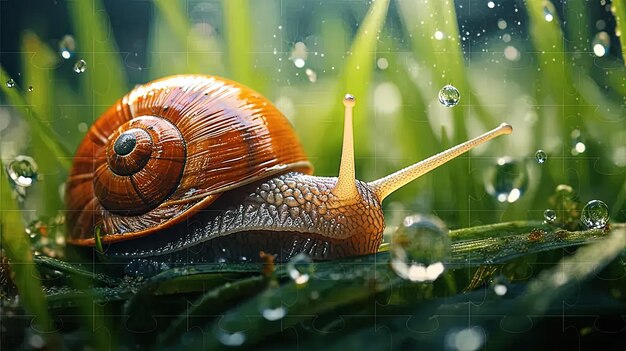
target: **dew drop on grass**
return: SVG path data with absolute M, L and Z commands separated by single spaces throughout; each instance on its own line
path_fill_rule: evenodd
M 445 350 L 464 351 L 475 351 L 481 349 L 485 342 L 485 332 L 483 328 L 478 326 L 461 329 L 453 329 L 447 332 L 445 339 Z
M 544 19 L 548 22 L 552 22 L 554 18 L 554 16 L 551 11 L 548 7 L 544 7 L 543 9 L 544 15 Z
M 315 83 L 317 80 L 317 73 L 313 70 L 309 68 L 308 67 L 305 71 L 306 75 L 307 75 L 308 79 L 311 83 Z
M 498 296 L 504 296 L 508 292 L 510 283 L 508 279 L 502 275 L 498 275 L 491 279 L 490 284 L 490 286 L 494 293 Z
M 443 105 L 447 107 L 451 107 L 455 106 L 459 103 L 460 97 L 460 93 L 457 88 L 451 85 L 447 85 L 440 89 L 438 96 L 439 102 Z
M 437 279 L 445 270 L 444 262 L 449 256 L 451 249 L 451 241 L 448 235 L 448 230 L 444 223 L 437 217 L 425 215 L 413 215 L 405 218 L 392 237 L 391 248 L 392 259 L 391 266 L 397 275 L 404 279 L 416 282 L 431 282 Z
M 524 193 L 528 184 L 528 177 L 525 163 L 514 160 L 508 157 L 503 157 L 497 160 L 497 164 L 486 171 L 485 178 L 485 188 L 487 192 L 499 202 L 515 203 Z
M 600 229 L 605 227 L 608 222 L 609 216 L 609 210 L 607 205 L 603 201 L 597 200 L 590 200 L 584 207 L 582 211 L 581 218 L 582 223 L 586 226 L 591 229 Z
M 279 290 L 270 288 L 262 293 L 258 300 L 258 307 L 259 311 L 264 318 L 269 321 L 276 321 L 281 319 L 287 315 L 287 307 L 284 305 L 281 297 L 278 293 Z
M 34 87 L 32 85 L 28 87 L 28 92 L 33 92 L 34 91 Z
M 536 161 L 540 164 L 542 164 L 546 162 L 547 160 L 547 154 L 542 150 L 537 150 L 535 154 Z
M 20 155 L 8 164 L 7 168 L 7 172 L 10 178 L 16 186 L 23 187 L 28 187 L 32 185 L 38 176 L 38 167 L 36 163 L 33 158 L 28 156 Z
M 594 53 L 597 57 L 601 57 L 605 56 L 609 53 L 610 45 L 610 37 L 607 32 L 601 31 L 596 34 L 592 42 L 592 48 Z
M 217 338 L 223 345 L 230 346 L 240 346 L 244 344 L 246 337 L 245 330 L 249 327 L 249 323 L 247 319 L 244 320 L 237 318 L 233 315 L 228 315 L 223 317 L 222 318 L 218 325 L 214 330 Z
M 13 88 L 15 85 L 16 83 L 15 82 L 12 78 L 8 80 L 7 79 L 6 86 L 9 88 Z
M 555 211 L 551 209 L 546 209 L 543 214 L 545 222 L 550 224 L 555 222 L 557 218 L 557 216 L 556 211 Z
M 67 59 L 71 58 L 75 50 L 76 46 L 76 44 L 74 38 L 70 35 L 65 35 L 59 42 L 59 50 L 60 54 L 63 59 Z
M 80 74 L 81 73 L 85 72 L 87 65 L 85 61 L 81 59 L 75 63 L 75 64 L 73 68 L 75 72 Z
M 313 271 L 313 266 L 311 258 L 303 253 L 301 253 L 291 258 L 287 265 L 288 274 L 295 283 L 299 285 L 304 284 L 308 282 Z

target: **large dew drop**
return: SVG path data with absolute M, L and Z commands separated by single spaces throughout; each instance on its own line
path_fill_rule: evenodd
M 439 92 L 438 96 L 439 102 L 443 105 L 447 107 L 451 107 L 456 106 L 459 102 L 460 98 L 460 94 L 459 90 L 455 87 L 451 85 L 445 85 Z
M 551 209 L 546 209 L 543 214 L 545 222 L 551 224 L 555 222 L 557 218 L 557 212 Z
M 603 201 L 597 200 L 592 200 L 587 203 L 584 207 L 582 211 L 581 218 L 582 223 L 586 226 L 591 229 L 600 229 L 605 227 L 608 222 L 609 216 L 609 210 L 607 205 Z
M 13 88 L 15 85 L 16 83 L 15 82 L 12 78 L 8 80 L 7 79 L 6 86 L 9 88 Z
M 528 177 L 525 164 L 507 157 L 503 157 L 498 160 L 495 166 L 487 170 L 485 177 L 485 188 L 487 192 L 498 201 L 512 203 L 516 202 L 524 193 L 527 187 L 528 181 Z
M 292 280 L 297 284 L 304 284 L 308 282 L 313 271 L 313 267 L 311 258 L 303 253 L 301 253 L 291 258 L 287 265 L 288 273 Z
M 436 217 L 424 215 L 413 215 L 405 218 L 402 224 L 392 236 L 391 248 L 392 258 L 391 265 L 396 274 L 402 278 L 416 282 L 431 282 L 437 279 L 445 270 L 444 262 L 450 254 L 451 246 L 451 241 L 448 235 L 448 230 L 443 222 Z
M 10 178 L 16 186 L 23 187 L 23 188 L 31 186 L 38 177 L 38 167 L 36 163 L 33 158 L 28 156 L 20 155 L 8 164 L 7 168 L 7 172 Z

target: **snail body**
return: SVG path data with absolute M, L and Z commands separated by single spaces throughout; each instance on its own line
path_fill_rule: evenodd
M 66 196 L 70 232 L 67 242 L 76 246 L 93 247 L 102 242 L 106 258 L 123 260 L 144 259 L 176 264 L 258 260 L 260 250 L 277 256 L 277 260 L 284 261 L 303 251 L 315 259 L 331 259 L 376 253 L 382 241 L 384 223 L 381 202 L 391 192 L 445 162 L 494 137 L 511 132 L 511 127 L 505 124 L 481 136 L 376 181 L 367 183 L 355 180 L 352 134 L 352 110 L 354 98 L 346 94 L 345 105 L 344 143 L 339 177 L 319 177 L 311 175 L 312 167 L 287 119 L 268 101 L 257 93 L 235 82 L 211 76 L 197 75 L 180 75 L 165 78 L 137 87 L 117 102 L 95 122 L 78 148 L 69 178 Z

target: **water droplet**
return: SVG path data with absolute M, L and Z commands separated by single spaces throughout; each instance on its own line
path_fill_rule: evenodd
M 75 72 L 80 74 L 81 73 L 85 72 L 87 65 L 85 61 L 81 59 L 75 63 L 75 64 L 73 68 Z
M 9 88 L 13 88 L 15 85 L 16 83 L 15 82 L 12 78 L 8 80 L 7 79 L 6 86 Z
M 495 3 L 493 1 L 489 1 L 487 4 L 487 7 L 491 9 L 493 9 L 495 7 Z
M 389 64 L 387 59 L 383 57 L 377 59 L 377 66 L 380 70 L 384 70 L 387 69 Z
M 542 150 L 537 150 L 535 154 L 536 161 L 540 164 L 542 164 L 546 162 L 547 160 L 547 154 Z
M 290 56 L 290 58 L 294 64 L 297 68 L 301 68 L 305 66 L 306 61 L 308 54 L 307 48 L 305 44 L 302 42 L 296 42 Z
M 306 75 L 307 75 L 308 79 L 311 83 L 315 83 L 317 79 L 317 75 L 315 71 L 309 68 L 308 67 L 305 71 Z
M 544 215 L 544 221 L 545 219 L 546 223 L 553 223 L 555 222 L 557 218 L 557 212 L 551 209 L 546 209 L 544 212 L 543 217 Z
M 31 84 L 28 88 L 29 93 L 30 92 L 33 92 L 34 90 L 34 88 Z
M 592 200 L 587 203 L 584 207 L 582 211 L 581 218 L 582 223 L 591 229 L 600 229 L 605 227 L 608 221 L 609 217 L 609 210 L 607 205 L 603 201 L 597 200 Z
M 485 341 L 485 333 L 484 329 L 478 326 L 467 328 L 450 330 L 445 337 L 445 345 L 447 350 L 462 351 L 475 351 L 482 348 Z
M 545 20 L 548 22 L 552 22 L 554 18 L 554 17 L 551 11 L 548 7 L 544 7 L 543 9 L 544 15 Z
M 559 184 L 555 189 L 555 193 L 560 196 L 569 197 L 573 197 L 574 193 L 574 192 L 573 188 L 569 185 L 565 184 Z
M 441 104 L 447 107 L 452 107 L 457 105 L 460 99 L 460 93 L 457 88 L 451 85 L 446 85 L 439 91 L 438 98 Z
M 448 235 L 448 230 L 443 222 L 437 217 L 426 215 L 413 215 L 405 218 L 402 224 L 393 235 L 391 244 L 392 260 L 391 265 L 396 274 L 402 278 L 417 282 L 430 282 L 436 280 L 445 270 L 444 261 L 449 256 L 451 248 L 451 241 Z
M 16 157 L 13 161 L 11 161 L 7 167 L 7 172 L 14 184 L 20 187 L 30 187 L 37 178 L 38 174 L 38 168 L 36 163 L 32 157 L 21 155 Z
M 608 33 L 604 31 L 596 33 L 592 42 L 592 48 L 594 53 L 597 57 L 601 57 L 605 56 L 609 53 L 610 45 L 610 37 Z
M 237 318 L 233 315 L 228 315 L 223 317 L 214 331 L 219 341 L 223 344 L 227 346 L 239 346 L 244 344 L 246 337 L 245 330 L 249 327 L 249 323 L 247 319 L 243 320 Z
M 436 31 L 434 35 L 434 38 L 437 40 L 442 40 L 444 37 L 444 33 L 440 31 Z
M 75 50 L 76 46 L 76 44 L 74 38 L 70 35 L 65 35 L 59 42 L 59 51 L 63 59 L 67 59 L 71 58 Z
M 296 284 L 304 284 L 308 282 L 313 271 L 313 267 L 311 258 L 303 253 L 301 253 L 291 258 L 287 265 L 287 269 L 290 277 L 293 279 Z
M 283 303 L 282 299 L 279 294 L 278 296 L 279 290 L 270 288 L 262 293 L 263 294 L 259 297 L 258 304 L 259 311 L 264 318 L 269 321 L 276 321 L 281 319 L 287 315 L 287 307 Z
M 498 296 L 504 296 L 508 292 L 510 283 L 508 279 L 502 275 L 498 275 L 498 276 L 493 277 L 490 282 L 490 286 L 495 294 Z
M 523 162 L 516 161 L 508 157 L 503 157 L 498 160 L 496 165 L 486 171 L 485 182 L 485 188 L 487 192 L 499 202 L 507 202 L 512 203 L 518 200 L 524 193 L 528 183 L 528 179 L 526 167 Z

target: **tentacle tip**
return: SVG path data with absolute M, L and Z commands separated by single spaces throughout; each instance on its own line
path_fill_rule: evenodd
M 504 135 L 505 134 L 510 134 L 513 132 L 513 128 L 510 124 L 506 123 L 502 123 L 499 127 L 499 129 L 501 129 Z
M 343 101 L 345 107 L 352 107 L 355 105 L 356 101 L 355 97 L 351 94 L 347 93 L 348 94 L 345 94 Z

